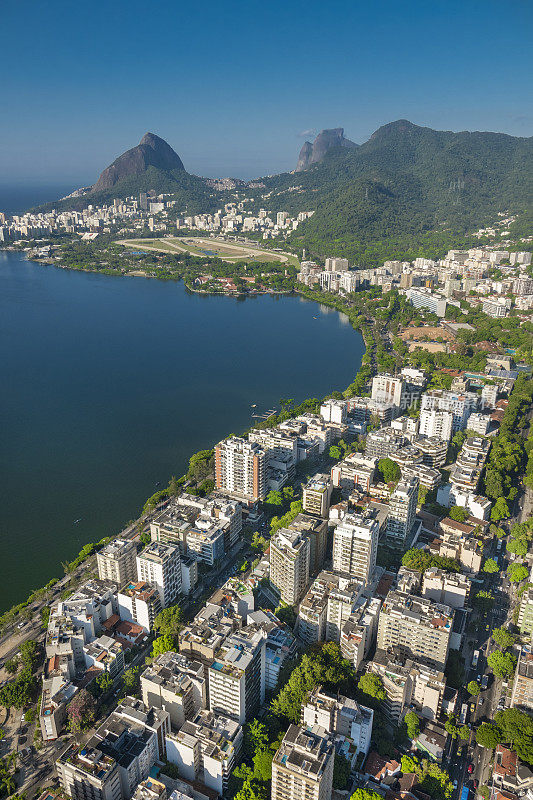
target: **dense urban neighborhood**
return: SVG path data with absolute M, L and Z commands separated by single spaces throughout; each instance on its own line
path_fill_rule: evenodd
M 184 217 L 169 199 L 141 196 L 77 211 L 37 212 L 0 220 L 2 242 L 50 265 L 184 279 L 191 289 L 242 295 L 256 291 L 293 291 L 343 314 L 363 336 L 367 351 L 351 385 L 322 399 L 280 399 L 279 407 L 257 415 L 254 427 L 191 456 L 188 471 L 146 501 L 141 517 L 115 536 L 86 546 L 64 574 L 1 617 L 2 794 L 45 800 L 216 800 L 217 796 L 237 800 L 429 800 L 515 800 L 533 797 L 533 428 L 533 280 L 530 237 L 509 234 L 517 218 L 502 212 L 492 227 L 477 230 L 478 246 L 451 250 L 441 259 L 389 260 L 372 269 L 358 268 L 342 257 L 319 258 L 277 250 L 256 251 L 257 239 L 282 238 L 307 217 L 262 209 L 256 216 L 231 203 L 216 213 Z

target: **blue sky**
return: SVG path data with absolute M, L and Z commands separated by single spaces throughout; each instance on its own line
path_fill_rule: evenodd
M 533 90 L 531 50 L 533 34 L 533 5 L 527 0 L 429 0 L 296 2 L 292 0 L 193 3 L 137 0 L 101 0 L 88 4 L 48 0 L 21 0 L 1 4 L 3 36 L 0 57 L 2 88 L 0 139 L 0 182 L 72 182 L 74 186 L 95 181 L 101 169 L 150 130 L 162 136 L 175 148 L 189 171 L 204 175 L 232 175 L 245 178 L 293 169 L 301 143 L 322 128 L 342 126 L 350 139 L 363 143 L 378 126 L 399 118 L 436 128 L 452 130 L 494 130 L 521 136 L 533 135 Z

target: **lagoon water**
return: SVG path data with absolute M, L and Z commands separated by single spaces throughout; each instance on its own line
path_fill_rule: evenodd
M 252 403 L 260 412 L 279 405 L 279 398 L 319 397 L 349 384 L 360 365 L 365 344 L 343 315 L 297 297 L 260 297 L 243 300 L 190 294 L 180 282 L 113 277 L 46 267 L 27 261 L 22 254 L 0 251 L 0 350 L 2 387 L 0 394 L 0 480 L 3 498 L 0 507 L 3 579 L 0 585 L 0 611 L 24 599 L 31 590 L 62 574 L 61 562 L 73 558 L 84 543 L 118 533 L 127 521 L 136 517 L 145 499 L 168 482 L 170 476 L 184 474 L 191 453 L 209 447 L 230 432 L 240 432 L 252 424 Z

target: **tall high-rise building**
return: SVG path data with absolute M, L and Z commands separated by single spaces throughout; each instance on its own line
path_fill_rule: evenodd
M 327 546 L 328 532 L 328 525 L 327 520 L 305 513 L 299 513 L 290 524 L 290 530 L 299 532 L 306 536 L 309 540 L 310 550 L 309 571 L 310 575 L 315 575 L 323 568 Z
M 190 659 L 185 655 L 174 652 L 166 652 L 158 657 L 154 662 L 145 669 L 141 676 L 141 684 L 143 701 L 146 708 L 163 708 L 170 714 L 170 724 L 172 728 L 179 729 L 185 721 L 193 719 L 199 710 L 206 707 L 207 699 L 207 676 L 205 668 L 201 662 Z
M 138 784 L 148 777 L 153 764 L 166 758 L 165 737 L 170 732 L 169 715 L 165 710 L 152 708 L 146 710 L 141 700 L 127 696 L 83 746 L 73 744 L 56 760 L 56 767 L 60 784 L 64 792 L 74 800 L 129 800 L 133 795 Z
M 224 714 L 234 719 L 241 725 L 250 720 L 264 702 L 266 669 L 265 664 L 267 634 L 261 626 L 251 625 L 236 631 L 228 637 L 217 651 L 208 671 L 209 705 L 212 712 Z
M 420 419 L 419 434 L 428 437 L 436 437 L 444 441 L 450 441 L 452 437 L 453 425 L 453 413 L 446 411 L 440 411 L 434 408 L 430 410 L 426 409 L 421 410 L 420 415 Z
M 405 388 L 405 378 L 401 376 L 393 376 L 389 374 L 378 374 L 372 378 L 372 388 L 371 399 L 393 405 L 397 407 L 401 407 Z
M 337 693 L 333 694 L 323 690 L 321 686 L 315 686 L 302 709 L 302 722 L 310 728 L 317 724 L 328 732 L 349 738 L 356 749 L 357 753 L 362 752 L 366 757 L 370 748 L 374 713 L 372 709 L 358 704 L 353 700 Z
M 243 734 L 242 726 L 234 720 L 224 715 L 206 710 L 200 710 L 192 721 L 187 720 L 179 730 L 168 735 L 166 740 L 168 761 L 177 766 L 180 776 L 190 782 L 197 782 L 211 790 L 210 796 L 217 795 L 221 797 L 225 795 L 230 777 L 242 746 Z M 172 800 L 189 800 L 189 796 L 175 790 L 171 796 Z M 192 789 L 190 795 L 199 796 Z
M 460 393 L 444 390 L 432 390 L 421 395 L 421 413 L 428 410 L 446 411 L 453 415 L 452 434 L 467 427 L 467 422 L 471 412 L 477 409 L 478 405 L 478 399 L 477 395 L 471 392 Z
M 110 580 L 116 582 L 120 588 L 126 583 L 132 581 L 136 581 L 137 574 L 136 567 L 136 559 L 137 549 L 136 544 L 133 540 L 119 539 L 115 539 L 108 544 L 97 553 L 97 562 L 99 578 L 103 580 Z
M 174 603 L 181 591 L 181 563 L 179 547 L 159 542 L 151 542 L 137 557 L 137 564 L 138 580 L 154 585 L 160 596 L 161 604 L 164 609 Z
M 297 603 L 305 593 L 309 582 L 310 546 L 309 537 L 303 532 L 282 528 L 270 540 L 270 583 L 279 593 L 282 601 L 290 605 Z
M 291 724 L 272 762 L 272 781 L 271 796 L 272 800 L 330 800 L 332 791 L 334 758 L 335 750 L 333 738 L 322 727 L 315 725 L 309 729 Z
M 349 263 L 347 259 L 338 257 L 329 257 L 325 259 L 325 270 L 333 272 L 341 272 L 349 270 Z
M 522 645 L 519 650 L 519 657 L 515 673 L 512 692 L 511 703 L 511 707 L 514 707 L 531 712 L 533 709 L 533 649 L 531 645 Z
M 328 514 L 332 489 L 332 482 L 329 475 L 321 475 L 319 474 L 312 477 L 309 481 L 303 488 L 303 510 L 309 514 L 313 514 L 320 517 L 327 518 Z
M 265 497 L 267 486 L 267 454 L 259 444 L 249 442 L 243 438 L 232 437 L 217 444 L 215 450 L 215 465 L 216 485 L 218 489 L 238 498 L 254 501 Z
M 419 482 L 417 477 L 411 477 L 399 481 L 391 497 L 389 505 L 389 514 L 387 520 L 387 537 L 391 544 L 398 546 L 403 546 L 412 529 L 415 518 L 418 499 Z
M 405 657 L 420 660 L 440 670 L 444 670 L 447 658 L 454 617 L 454 610 L 447 605 L 435 603 L 428 599 L 398 591 L 390 591 L 381 609 L 378 626 L 377 647 L 384 650 L 395 647 Z
M 375 568 L 379 534 L 379 524 L 376 518 L 370 515 L 365 516 L 353 514 L 346 514 L 342 521 L 336 526 L 333 537 L 333 571 L 350 574 L 356 579 L 364 583 L 368 582 Z

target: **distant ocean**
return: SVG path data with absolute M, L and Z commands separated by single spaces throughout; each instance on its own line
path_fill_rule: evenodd
M 73 191 L 81 185 L 81 182 L 75 185 L 69 184 L 38 184 L 22 183 L 14 185 L 0 183 L 0 211 L 11 215 L 25 211 L 37 205 L 48 202 L 60 199 Z

